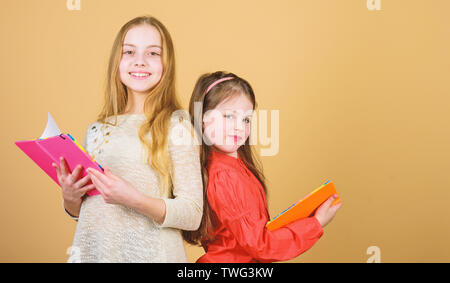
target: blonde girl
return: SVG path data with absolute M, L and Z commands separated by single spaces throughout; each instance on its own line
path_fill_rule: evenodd
M 153 17 L 143 16 L 131 20 L 120 29 L 113 44 L 109 62 L 104 106 L 96 121 L 88 127 L 83 146 L 92 157 L 105 168 L 105 173 L 87 167 L 87 175 L 81 179 L 82 168 L 78 166 L 71 173 L 63 157 L 59 166 L 54 163 L 63 192 L 64 207 L 67 213 L 78 221 L 69 261 L 94 262 L 187 262 L 181 230 L 196 230 L 200 224 L 203 206 L 202 185 L 198 148 L 192 143 L 174 144 L 170 138 L 176 129 L 189 126 L 190 121 L 179 115 L 173 115 L 180 107 L 175 90 L 175 67 L 174 50 L 170 36 L 163 24 Z M 88 196 L 84 193 L 94 188 L 99 191 L 100 195 Z

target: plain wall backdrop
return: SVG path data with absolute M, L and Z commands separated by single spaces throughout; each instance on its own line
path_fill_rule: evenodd
M 176 50 L 178 95 L 186 108 L 194 85 L 199 74 L 220 70 L 231 71 L 248 80 L 254 88 L 259 109 L 279 111 L 279 150 L 276 155 L 261 157 L 268 182 L 269 213 L 274 216 L 327 180 L 333 180 L 344 203 L 336 217 L 325 229 L 325 233 L 313 248 L 290 262 L 365 262 L 372 256 L 366 252 L 371 245 L 379 248 L 382 262 L 450 262 L 450 256 L 450 173 L 449 87 L 450 51 L 450 2 L 445 0 L 381 1 L 381 10 L 368 10 L 366 0 L 334 1 L 191 0 L 187 1 L 117 0 L 81 0 L 81 10 L 68 10 L 65 0 L 1 0 L 0 23 L 2 43 L 0 47 L 1 151 L 0 262 L 64 262 L 68 259 L 67 249 L 71 246 L 76 224 L 63 213 L 61 192 L 56 184 L 14 145 L 14 141 L 39 138 L 45 127 L 49 111 L 62 129 L 81 141 L 89 124 L 94 121 L 101 108 L 108 56 L 115 36 L 122 25 L 134 17 L 149 14 L 163 21 L 172 36 Z M 189 259 L 192 263 L 203 254 L 202 248 L 186 245 Z

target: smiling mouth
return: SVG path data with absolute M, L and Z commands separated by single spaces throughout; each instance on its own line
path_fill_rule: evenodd
M 143 79 L 148 78 L 151 74 L 147 72 L 129 72 L 129 75 L 134 78 L 139 79 Z
M 236 142 L 238 142 L 242 140 L 242 137 L 235 135 L 231 135 L 230 137 Z

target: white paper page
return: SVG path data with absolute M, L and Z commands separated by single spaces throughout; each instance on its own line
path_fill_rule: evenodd
M 61 134 L 61 132 L 53 118 L 49 112 L 48 114 L 48 119 L 47 124 L 45 130 L 40 138 L 41 139 L 43 139 L 55 136 Z

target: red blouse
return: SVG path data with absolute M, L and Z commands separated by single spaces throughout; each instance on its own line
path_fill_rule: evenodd
M 201 263 L 208 262 L 262 262 L 285 261 L 296 257 L 311 248 L 323 233 L 322 227 L 315 217 L 298 220 L 274 231 L 268 231 L 265 226 L 269 219 L 265 194 L 263 188 L 257 179 L 246 167 L 240 158 L 235 158 L 213 150 L 209 157 L 209 178 L 207 192 L 208 201 L 217 218 L 216 229 L 213 233 L 215 241 L 202 243 L 206 253 L 196 261 Z

